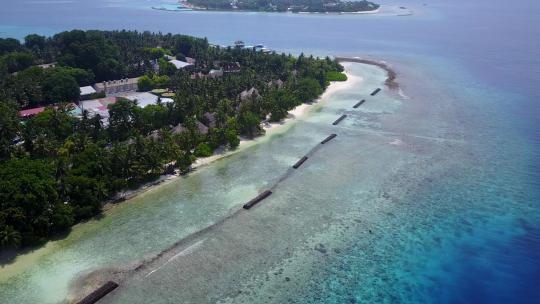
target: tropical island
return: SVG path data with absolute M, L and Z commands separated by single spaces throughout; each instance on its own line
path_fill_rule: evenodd
M 252 138 L 263 134 L 262 122 L 284 120 L 290 109 L 319 97 L 331 81 L 346 80 L 342 67 L 335 59 L 280 54 L 259 48 L 240 45 L 225 47 L 213 46 L 205 39 L 179 35 L 124 31 L 90 31 L 73 30 L 50 36 L 28 35 L 22 43 L 15 39 L 0 39 L 0 248 L 18 248 L 42 243 L 61 232 L 68 231 L 72 225 L 101 213 L 105 201 L 121 201 L 123 191 L 134 189 L 165 174 L 186 174 L 194 161 L 212 155 L 216 149 L 236 149 L 241 137 Z
M 380 6 L 372 2 L 366 0 L 356 1 L 326 0 L 313 1 L 301 0 L 235 0 L 231 1 L 227 0 L 185 0 L 179 2 L 185 7 L 194 9 L 217 10 L 259 11 L 270 12 L 286 12 L 288 11 L 297 13 L 301 12 L 320 13 L 365 12 L 377 10 Z

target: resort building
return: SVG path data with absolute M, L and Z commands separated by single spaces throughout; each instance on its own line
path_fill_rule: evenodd
M 80 96 L 82 97 L 89 96 L 89 95 L 97 93 L 95 89 L 91 86 L 83 86 L 85 87 L 80 87 Z
M 55 62 L 51 63 L 50 63 L 38 65 L 38 67 L 45 69 L 52 68 L 56 67 L 57 63 Z
M 222 69 L 213 69 L 209 71 L 208 76 L 208 77 L 212 78 L 216 78 L 221 77 L 225 74 L 224 73 Z
M 45 109 L 45 107 L 35 107 L 37 108 L 33 108 L 19 111 L 19 116 L 23 118 L 27 118 L 35 115 L 44 111 Z
M 213 61 L 213 67 L 218 70 L 222 70 L 225 73 L 237 73 L 241 71 L 241 66 L 239 62 L 230 62 L 218 60 Z
M 251 89 L 242 91 L 239 96 L 240 98 L 240 100 L 244 101 L 255 97 L 255 98 L 260 96 L 259 92 L 256 88 L 252 87 Z
M 106 126 L 108 123 L 109 113 L 108 109 L 108 105 L 116 103 L 117 99 L 116 97 L 106 97 L 108 98 L 95 99 L 91 100 L 80 101 L 79 106 L 82 111 L 87 111 L 89 116 L 89 117 L 93 117 L 99 114 L 102 119 L 102 121 Z
M 132 92 L 138 90 L 138 78 L 126 78 L 124 79 L 111 81 L 107 81 L 100 83 L 96 83 L 93 88 L 99 93 L 103 92 L 107 95 L 111 95 L 124 92 Z
M 188 130 L 184 125 L 180 123 L 181 124 L 179 124 L 172 129 L 171 132 L 173 134 L 181 134 L 188 131 Z
M 193 64 L 191 63 L 186 62 L 175 59 L 168 61 L 176 67 L 176 69 L 182 69 L 193 66 Z
M 204 115 L 204 120 L 206 121 L 205 125 L 211 128 L 215 128 L 216 126 L 216 122 L 215 113 L 206 112 Z
M 275 87 L 279 89 L 281 89 L 283 86 L 284 82 L 280 79 L 276 80 L 273 80 L 268 82 L 267 85 L 269 87 Z
M 245 47 L 245 43 L 243 41 L 237 40 L 239 41 L 235 41 L 234 46 L 237 48 L 243 48 Z
M 161 98 L 149 92 L 130 92 L 126 93 L 122 93 L 117 95 L 118 97 L 122 97 L 128 99 L 132 101 L 136 101 L 138 106 L 142 108 L 143 108 L 149 105 L 154 105 L 158 103 L 158 100 L 163 103 L 169 103 L 173 102 L 173 99 L 169 98 Z
M 226 73 L 237 73 L 241 71 L 241 66 L 239 62 L 226 62 L 224 63 L 220 63 L 220 66 L 223 72 Z
M 181 123 L 171 129 L 171 133 L 174 134 L 180 134 L 190 131 Z M 204 135 L 208 134 L 209 130 L 209 128 L 201 122 L 199 121 L 196 122 L 196 127 L 199 133 L 203 134 Z
M 46 110 L 48 108 L 44 106 L 41 107 L 37 107 L 19 111 L 19 116 L 22 118 L 28 118 L 38 114 Z M 70 114 L 74 116 L 77 116 L 81 114 L 81 112 L 77 105 L 73 103 L 69 103 L 68 105 L 71 109 Z M 56 108 L 59 106 L 57 105 L 52 105 L 52 107 Z
M 209 128 L 201 122 L 199 121 L 197 121 L 196 124 L 197 129 L 199 132 L 200 133 L 204 135 L 208 134 Z

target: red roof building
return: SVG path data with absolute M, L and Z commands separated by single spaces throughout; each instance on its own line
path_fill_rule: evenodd
M 36 107 L 38 108 L 34 108 L 20 111 L 19 114 L 19 116 L 24 118 L 28 117 L 33 116 L 44 111 L 45 109 L 45 107 Z

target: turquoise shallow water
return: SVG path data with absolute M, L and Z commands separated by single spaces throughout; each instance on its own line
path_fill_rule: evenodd
M 144 280 L 145 273 L 135 273 L 109 301 L 122 303 L 173 302 L 179 299 L 186 302 L 263 303 L 361 303 L 384 302 L 485 303 L 534 303 L 540 296 L 537 288 L 540 272 L 539 153 L 537 72 L 540 68 L 537 18 L 538 2 L 527 1 L 509 11 L 502 1 L 434 1 L 425 6 L 415 1 L 406 4 L 417 11 L 414 17 L 362 16 L 313 16 L 184 12 L 161 12 L 149 9 L 158 1 L 77 1 L 47 2 L 47 15 L 43 3 L 2 1 L 0 33 L 19 37 L 34 31 L 49 33 L 74 27 L 111 29 L 122 28 L 161 30 L 208 36 L 210 40 L 224 45 L 240 38 L 250 44 L 261 43 L 278 50 L 336 55 L 369 56 L 387 59 L 399 73 L 405 100 L 385 92 L 374 102 L 368 102 L 338 126 L 339 140 L 317 152 L 304 168 L 279 186 L 268 204 L 206 236 L 206 240 Z M 54 303 L 63 300 L 75 275 L 104 267 L 130 267 L 163 250 L 186 235 L 225 217 L 247 200 L 276 181 L 288 167 L 333 129 L 328 124 L 378 85 L 377 69 L 352 68 L 354 73 L 368 75 L 363 85 L 330 97 L 328 103 L 284 133 L 265 139 L 262 143 L 125 204 L 102 219 L 78 228 L 67 238 L 0 268 L 0 299 L 8 303 Z M 7 278 L 23 265 L 29 267 L 22 274 Z M 82 9 L 89 14 L 74 14 Z

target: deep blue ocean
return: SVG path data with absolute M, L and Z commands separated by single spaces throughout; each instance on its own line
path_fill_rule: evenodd
M 540 303 L 540 2 L 531 0 L 509 2 L 500 0 L 454 1 L 381 1 L 389 4 L 410 7 L 416 14 L 406 17 L 387 16 L 309 15 L 243 13 L 164 12 L 149 9 L 155 1 L 110 1 L 0 0 L 0 36 L 21 38 L 30 33 L 52 34 L 66 29 L 130 29 L 180 33 L 207 37 L 213 43 L 230 44 L 239 38 L 249 44 L 262 43 L 277 51 L 323 55 L 344 55 L 370 57 L 390 61 L 399 70 L 416 69 L 417 76 L 401 80 L 406 94 L 422 96 L 420 81 L 427 81 L 425 87 L 440 87 L 442 98 L 452 98 L 471 110 L 463 112 L 462 123 L 476 130 L 469 139 L 478 143 L 471 150 L 471 158 L 477 159 L 477 166 L 461 167 L 457 162 L 454 170 L 444 172 L 444 177 L 426 183 L 408 194 L 408 201 L 415 201 L 415 208 L 432 209 L 424 214 L 425 222 L 407 223 L 408 208 L 387 223 L 401 233 L 385 243 L 394 244 L 400 251 L 392 251 L 392 246 L 374 248 L 370 256 L 381 256 L 388 268 L 366 267 L 371 262 L 363 260 L 361 242 L 352 242 L 343 255 L 337 255 L 324 272 L 336 274 L 314 279 L 310 290 L 324 289 L 325 296 L 306 297 L 306 302 L 349 303 L 362 299 L 366 302 L 455 303 Z M 345 281 L 340 271 L 352 274 Z M 372 274 L 363 273 L 371 268 Z

